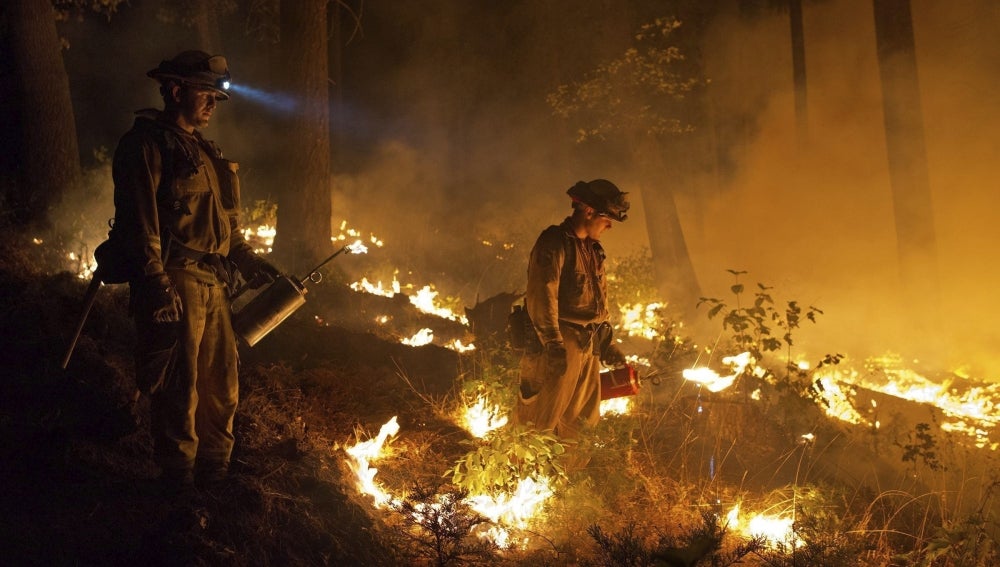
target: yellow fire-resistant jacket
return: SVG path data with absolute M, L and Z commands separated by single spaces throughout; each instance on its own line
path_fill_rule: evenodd
M 158 111 L 140 111 L 131 130 L 122 137 L 115 154 L 113 173 L 115 186 L 116 230 L 122 229 L 136 248 L 134 257 L 141 259 L 141 274 L 148 276 L 164 272 L 164 249 L 170 240 L 196 253 L 208 253 L 228 257 L 245 274 L 253 272 L 259 261 L 239 230 L 240 194 L 237 174 L 238 164 L 224 159 L 216 146 L 198 133 L 189 134 L 172 123 L 162 120 Z
M 580 325 L 603 322 L 608 319 L 607 290 L 604 263 L 605 254 L 599 242 L 589 238 L 581 239 L 575 236 L 568 217 L 561 225 L 553 225 L 544 230 L 538 238 L 530 254 L 525 301 L 527 311 L 543 345 L 552 341 L 564 341 L 558 324 L 559 319 Z

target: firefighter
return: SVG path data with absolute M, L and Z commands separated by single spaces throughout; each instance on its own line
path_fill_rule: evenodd
M 239 230 L 240 196 L 236 162 L 225 160 L 217 146 L 204 138 L 198 130 L 207 126 L 219 102 L 227 100 L 230 75 L 225 57 L 198 51 L 185 51 L 146 73 L 159 83 L 164 108 L 139 110 L 132 127 L 119 141 L 113 160 L 115 227 L 127 244 L 121 258 L 131 258 L 136 272 L 130 283 L 130 310 L 137 330 L 136 375 L 139 391 L 149 395 L 154 458 L 162 470 L 160 479 L 167 488 L 183 488 L 196 483 L 213 483 L 227 478 L 233 442 L 233 421 L 238 401 L 237 341 L 231 323 L 230 295 L 239 277 L 262 285 L 281 275 L 279 270 L 252 251 Z
M 572 200 L 572 214 L 559 225 L 550 226 L 540 234 L 530 254 L 525 301 L 525 308 L 540 342 L 540 348 L 527 350 L 520 360 L 520 395 L 514 414 L 514 422 L 533 425 L 536 429 L 551 430 L 562 439 L 575 439 L 583 429 L 595 425 L 599 419 L 601 362 L 611 366 L 625 363 L 623 354 L 603 330 L 609 330 L 605 254 L 600 242 L 601 235 L 614 223 L 626 220 L 629 203 L 625 194 L 608 180 L 598 179 L 588 182 L 578 182 L 567 191 Z

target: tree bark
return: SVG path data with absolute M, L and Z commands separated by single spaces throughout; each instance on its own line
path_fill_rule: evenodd
M 61 196 L 79 187 L 82 181 L 77 135 L 68 77 L 62 57 L 60 40 L 57 33 L 53 8 L 50 0 L 8 0 L 5 10 L 14 79 L 15 104 L 20 110 L 21 121 L 15 149 L 19 157 L 18 183 L 9 197 L 12 219 L 16 224 L 38 228 L 49 228 L 48 212 Z
M 937 270 L 936 238 L 918 79 L 913 26 L 909 0 L 874 0 L 876 44 L 882 90 L 888 164 L 893 203 L 901 281 L 907 301 L 918 302 L 925 309 L 914 309 L 914 313 L 921 313 L 920 324 L 928 326 L 927 332 L 937 328 L 939 289 Z
M 194 3 L 194 13 L 192 21 L 198 42 L 198 48 L 211 54 L 218 54 L 223 52 L 222 40 L 219 25 L 219 7 L 217 1 L 204 0 Z
M 638 143 L 637 159 L 646 224 L 657 287 L 672 309 L 689 321 L 696 315 L 696 304 L 701 294 L 700 286 L 690 256 L 676 206 L 673 186 L 688 178 L 687 172 L 681 171 L 677 163 L 673 168 L 668 166 L 662 150 L 651 138 Z
M 802 0 L 789 0 L 790 26 L 790 32 L 792 59 L 793 82 L 795 97 L 795 111 L 797 132 L 799 143 L 803 144 L 807 141 L 808 133 L 807 90 L 804 34 Z
M 909 0 L 874 0 L 876 41 L 882 90 L 887 152 L 892 190 L 900 260 L 905 282 L 924 275 L 922 262 L 935 260 L 936 256 L 936 241 L 917 71 L 913 29 Z
M 316 263 L 332 253 L 331 235 L 330 146 L 327 18 L 327 0 L 287 0 L 281 4 L 280 58 L 284 89 L 294 94 L 300 103 L 290 118 L 285 122 L 283 151 L 284 155 L 284 187 L 278 197 L 277 228 L 274 249 L 276 255 L 285 268 L 298 272 L 312 268 Z

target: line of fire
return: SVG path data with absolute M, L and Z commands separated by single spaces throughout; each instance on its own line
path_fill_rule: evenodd
M 1000 359 L 996 326 L 997 158 L 999 13 L 991 0 L 938 3 L 920 0 L 655 1 L 462 2 L 325 1 L 15 0 L 0 8 L 0 122 L 6 149 L 0 157 L 0 283 L 5 346 L 0 357 L 0 517 L 8 535 L 0 550 L 13 564 L 229 565 L 982 566 L 1000 564 Z M 224 54 L 229 66 L 212 122 L 197 130 L 239 162 L 238 234 L 254 255 L 282 268 L 263 285 L 230 285 L 226 317 L 237 343 L 239 402 L 230 428 L 234 443 L 226 481 L 167 496 L 157 483 L 156 410 L 136 379 L 135 284 L 110 283 L 95 256 L 116 216 L 116 145 L 140 108 L 164 104 L 145 72 L 180 46 Z M 539 233 L 579 210 L 566 191 L 580 180 L 607 177 L 629 195 L 632 210 L 602 238 L 611 339 L 626 361 L 600 367 L 600 420 L 569 438 L 515 420 L 526 353 L 513 315 L 526 306 L 528 264 Z

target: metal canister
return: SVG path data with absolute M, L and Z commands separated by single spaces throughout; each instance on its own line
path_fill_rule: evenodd
M 287 276 L 280 276 L 272 283 L 255 297 L 237 313 L 233 317 L 233 329 L 237 335 L 252 347 L 280 324 L 305 303 L 305 295 L 308 291 L 303 284 Z
M 604 400 L 637 394 L 639 390 L 639 380 L 635 368 L 629 364 L 624 366 L 605 371 L 600 373 L 601 385 L 601 399 Z

